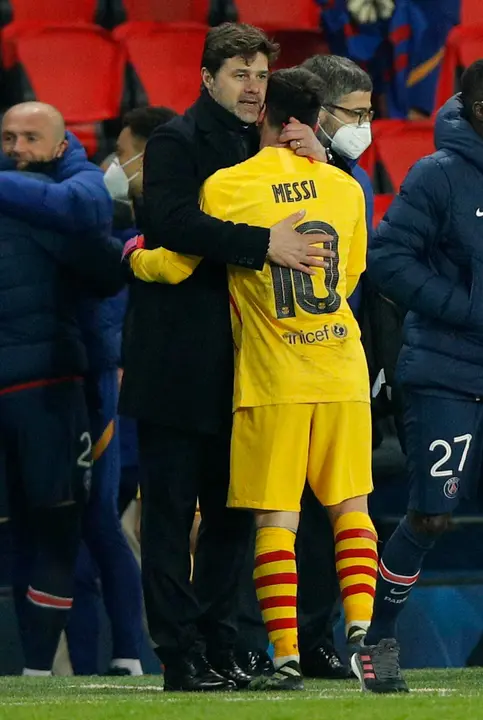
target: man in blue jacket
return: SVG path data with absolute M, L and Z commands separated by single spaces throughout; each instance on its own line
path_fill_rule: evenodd
M 119 448 L 114 430 L 118 391 L 117 365 L 118 359 L 118 327 L 111 306 L 86 298 L 77 309 L 88 359 L 88 373 L 85 381 L 93 440 L 94 480 L 83 527 L 84 537 L 100 569 L 108 612 L 116 630 L 114 648 L 114 666 L 128 672 L 142 672 L 139 660 L 141 638 L 142 604 L 139 571 L 122 532 L 117 509 L 117 492 L 119 485 Z M 103 174 L 98 167 L 88 162 L 85 151 L 74 136 L 65 132 L 62 116 L 55 108 L 41 103 L 23 103 L 10 109 L 2 120 L 2 147 L 9 159 L 21 170 L 34 168 L 42 174 L 42 179 L 28 177 L 24 172 L 3 172 L 0 184 L 0 210 L 12 217 L 26 217 L 37 227 L 55 229 L 86 242 L 102 241 L 110 230 L 112 219 L 112 201 L 105 186 Z
M 91 439 L 82 379 L 87 367 L 87 359 L 77 318 L 78 296 L 87 291 L 103 297 L 117 292 L 123 281 L 120 271 L 120 246 L 109 238 L 88 240 L 39 229 L 0 211 L 0 403 L 0 522 L 12 521 L 16 559 L 13 588 L 25 660 L 24 675 L 49 675 L 60 636 L 72 603 L 73 577 L 80 537 L 81 515 L 90 485 Z M 38 182 L 38 178 L 25 175 L 26 182 Z
M 396 621 L 418 579 L 424 558 L 446 527 L 461 497 L 471 497 L 481 475 L 483 435 L 483 264 L 483 60 L 478 60 L 462 76 L 462 93 L 449 100 L 438 114 L 435 129 L 436 153 L 421 160 L 412 168 L 396 199 L 376 232 L 369 255 L 369 272 L 383 294 L 407 311 L 404 344 L 399 357 L 397 373 L 405 395 L 405 434 L 410 492 L 407 514 L 386 545 L 380 564 L 373 619 L 362 649 L 352 659 L 352 666 L 364 689 L 376 692 L 402 692 L 408 690 L 399 669 L 399 647 L 395 639 Z

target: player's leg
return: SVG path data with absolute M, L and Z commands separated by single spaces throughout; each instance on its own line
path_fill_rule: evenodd
M 405 432 L 410 493 L 408 512 L 385 546 L 380 563 L 372 622 L 364 642 L 364 648 L 353 657 L 352 666 L 357 673 L 363 689 L 375 692 L 396 692 L 407 688 L 401 680 L 399 668 L 399 646 L 396 640 L 396 623 L 418 578 L 426 555 L 446 528 L 451 514 L 456 507 L 461 496 L 469 496 L 478 474 L 481 451 L 477 439 L 480 405 L 476 402 L 407 392 L 405 402 Z
M 372 489 L 371 457 L 372 451 L 370 405 L 362 402 L 320 403 L 315 411 L 311 442 L 308 478 L 316 496 L 327 508 L 334 530 L 336 564 L 345 616 L 346 634 L 350 643 L 359 641 L 367 629 L 371 619 L 377 572 L 377 535 L 367 509 L 367 495 Z
M 93 478 L 91 494 L 86 509 L 83 527 L 83 535 L 91 555 L 99 569 L 104 602 L 111 625 L 112 641 L 112 658 L 109 674 L 142 675 L 140 658 L 142 639 L 142 591 L 140 570 L 124 535 L 118 511 L 118 500 L 120 477 L 120 447 L 116 413 L 118 391 L 117 372 L 115 368 L 104 373 L 97 379 L 100 408 L 90 411 L 93 442 Z M 76 607 L 76 616 L 80 610 Z
M 257 524 L 254 579 L 257 596 L 270 641 L 273 645 L 275 673 L 270 677 L 260 677 L 253 681 L 250 688 L 264 690 L 296 690 L 304 688 L 300 669 L 297 630 L 297 574 L 295 554 L 295 543 L 301 499 L 306 476 L 312 405 L 283 405 L 241 409 L 235 413 L 232 441 L 231 476 L 228 502 L 231 507 L 251 508 L 255 511 Z
M 60 385 L 20 393 L 9 401 L 9 418 L 17 427 L 19 460 L 27 505 L 26 512 L 33 551 L 22 621 L 25 659 L 24 674 L 50 675 L 61 633 L 67 623 L 68 613 L 72 605 L 74 568 L 79 546 L 81 519 L 87 486 L 90 482 L 90 441 L 87 416 L 82 387 L 76 383 L 64 383 Z

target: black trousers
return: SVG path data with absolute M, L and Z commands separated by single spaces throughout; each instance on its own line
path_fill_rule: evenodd
M 302 509 L 296 543 L 296 551 L 299 583 L 298 596 L 299 647 L 302 654 L 320 646 L 333 643 L 333 626 L 337 618 L 338 608 L 339 588 L 335 565 L 333 530 L 327 511 L 320 504 L 307 483 L 302 500 Z M 268 640 L 261 616 L 253 582 L 255 531 L 250 539 L 250 549 L 246 557 L 243 572 L 243 583 L 239 621 L 240 629 L 238 648 L 243 651 L 266 648 Z
M 212 436 L 189 433 L 151 423 L 140 422 L 138 428 L 142 501 L 142 566 L 145 601 L 149 628 L 152 639 L 159 647 L 157 652 L 164 662 L 183 654 L 199 644 L 206 644 L 208 650 L 218 651 L 231 648 L 236 644 L 239 587 L 253 523 L 251 513 L 225 508 L 229 479 L 230 435 Z M 191 567 L 189 548 L 189 537 L 198 497 L 202 518 L 195 558 L 193 582 L 189 583 Z

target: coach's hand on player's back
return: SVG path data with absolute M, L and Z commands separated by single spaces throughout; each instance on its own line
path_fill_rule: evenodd
M 267 259 L 271 262 L 278 265 L 301 271 L 307 274 L 315 274 L 310 266 L 328 268 L 328 259 L 335 257 L 335 252 L 328 248 L 314 246 L 333 241 L 333 236 L 325 233 L 309 234 L 301 234 L 294 229 L 294 225 L 303 219 L 306 211 L 302 210 L 273 225 L 270 232 L 270 241 L 267 255 Z

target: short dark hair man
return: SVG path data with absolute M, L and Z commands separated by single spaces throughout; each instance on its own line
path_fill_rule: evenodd
M 228 484 L 233 380 L 233 359 L 225 264 L 234 263 L 254 270 L 261 269 L 267 256 L 276 263 L 308 271 L 306 264 L 319 264 L 329 252 L 311 246 L 318 238 L 296 234 L 289 218 L 270 230 L 218 221 L 205 215 L 198 207 L 200 187 L 216 170 L 239 163 L 257 152 L 259 142 L 256 121 L 264 101 L 270 65 L 279 50 L 260 30 L 247 25 L 225 24 L 208 31 L 202 62 L 202 91 L 199 100 L 183 115 L 157 130 L 147 145 L 144 174 L 144 230 L 147 248 L 163 247 L 205 258 L 190 280 L 176 288 L 135 282 L 126 334 L 124 376 L 121 394 L 121 411 L 138 419 L 143 501 L 142 545 L 145 598 L 151 635 L 166 669 L 166 689 L 215 690 L 245 685 L 251 680 L 238 669 L 232 655 L 237 632 L 233 622 L 240 575 L 253 522 L 249 515 L 225 510 Z M 320 157 L 324 152 L 310 129 L 294 122 L 285 131 L 284 141 L 291 140 L 298 152 Z M 193 585 L 189 582 L 189 537 L 198 495 L 203 518 L 195 561 Z M 209 666 L 200 647 L 199 638 L 207 643 Z
M 352 666 L 364 689 L 376 692 L 408 691 L 399 669 L 399 646 L 395 639 L 397 619 L 419 577 L 424 558 L 444 531 L 461 497 L 472 497 L 481 479 L 483 436 L 483 273 L 482 269 L 483 207 L 481 191 L 483 184 L 483 60 L 477 60 L 462 75 L 462 92 L 448 101 L 438 113 L 435 126 L 435 153 L 420 160 L 410 171 L 401 189 L 376 232 L 369 253 L 369 272 L 383 294 L 406 311 L 404 342 L 398 361 L 397 378 L 404 391 L 405 408 L 404 419 L 407 462 L 410 490 L 407 514 L 386 544 L 381 560 L 372 621 L 362 650 L 352 658 Z M 370 662 L 373 667 L 370 674 L 363 672 Z

